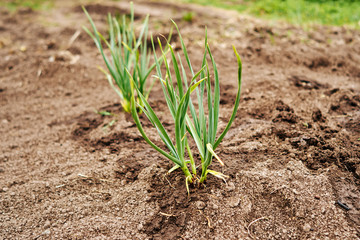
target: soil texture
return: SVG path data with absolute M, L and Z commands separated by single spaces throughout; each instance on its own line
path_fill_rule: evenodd
M 213 8 L 154 1 L 135 1 L 136 25 L 149 13 L 152 34 L 169 34 L 171 24 L 170 17 L 178 23 L 193 65 L 199 68 L 202 60 L 205 26 L 207 26 L 210 45 L 219 70 L 221 93 L 220 128 L 224 128 L 231 114 L 236 92 L 237 66 L 232 46 L 236 47 L 243 60 L 242 96 L 239 111 L 231 129 L 216 152 L 226 164 L 223 168 L 215 161 L 210 168 L 230 176 L 226 183 L 210 176 L 204 188 L 191 188 L 188 196 L 183 175 L 177 171 L 166 175 L 172 164 L 153 149 L 143 140 L 131 118 L 122 111 L 119 99 L 96 66 L 105 66 L 92 40 L 82 29 L 83 25 L 90 26 L 77 1 L 57 1 L 53 9 L 43 12 L 21 9 L 14 13 L 0 8 L 0 239 L 336 239 L 351 240 L 360 238 L 360 32 L 342 27 L 313 26 L 306 30 L 286 23 L 267 22 L 233 12 Z M 102 33 L 106 33 L 106 13 L 129 14 L 129 5 L 127 1 L 84 4 Z M 173 121 L 168 111 L 159 84 L 155 84 L 149 99 L 164 125 L 172 133 Z M 163 146 L 150 122 L 142 114 L 141 121 L 152 140 Z M 190 11 L 194 13 L 192 21 L 183 21 L 183 15 Z M 101 116 L 93 110 L 113 112 L 113 116 Z M 172 43 L 181 54 L 179 39 L 174 37 Z

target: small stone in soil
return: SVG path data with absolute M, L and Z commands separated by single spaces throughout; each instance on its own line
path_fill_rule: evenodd
M 238 206 L 240 203 L 240 198 L 238 197 L 230 197 L 228 201 L 229 206 L 233 208 Z
M 43 230 L 42 235 L 50 235 L 51 232 L 50 229 L 48 229 L 44 231 Z
M 205 208 L 206 207 L 206 203 L 205 203 L 201 201 L 197 201 L 195 204 L 197 208 L 197 209 L 201 210 Z
M 307 232 L 311 230 L 311 228 L 310 223 L 309 225 L 308 223 L 304 225 L 303 228 L 304 231 Z
M 226 187 L 226 190 L 230 192 L 235 190 L 235 184 L 233 182 L 229 182 Z
M 137 227 L 137 228 L 139 231 L 143 229 L 143 224 L 140 223 Z
M 218 205 L 214 204 L 213 203 L 212 208 L 216 210 L 217 209 L 219 208 Z
M 51 223 L 48 219 L 44 224 L 44 228 L 49 228 L 51 224 Z

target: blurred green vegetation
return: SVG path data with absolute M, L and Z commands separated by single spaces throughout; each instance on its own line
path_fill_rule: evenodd
M 194 13 L 192 12 L 185 12 L 183 15 L 182 19 L 185 21 L 190 22 L 192 22 L 194 17 Z
M 292 23 L 302 25 L 311 23 L 315 23 L 329 25 L 349 25 L 358 28 L 360 27 L 360 0 L 225 0 L 181 0 L 182 2 L 191 3 L 195 3 L 205 5 L 210 5 L 223 8 L 236 10 L 240 12 L 262 17 L 268 19 L 283 19 Z
M 52 7 L 54 3 L 54 0 L 0 0 L 0 7 L 6 7 L 11 11 L 15 11 L 17 8 L 22 7 L 28 7 L 34 10 L 44 10 L 48 9 Z
M 236 10 L 240 12 L 261 17 L 267 19 L 282 19 L 295 24 L 303 25 L 315 23 L 329 25 L 348 25 L 353 27 L 360 28 L 360 0 L 178 0 L 185 3 L 195 3 L 203 5 L 209 5 L 222 8 Z M 45 10 L 51 8 L 54 4 L 54 0 L 0 0 L 0 7 L 6 7 L 12 11 L 16 10 L 19 7 L 29 7 L 35 10 Z

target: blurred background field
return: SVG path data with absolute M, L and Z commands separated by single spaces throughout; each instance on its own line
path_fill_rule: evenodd
M 225 0 L 227 1 L 219 0 L 182 0 L 183 2 L 200 4 L 205 5 L 210 5 L 222 8 L 236 10 L 240 12 L 269 19 L 282 19 L 295 24 L 303 25 L 315 23 L 317 24 L 334 25 L 347 25 L 358 28 L 360 27 L 360 1 L 356 0 Z
M 227 9 L 232 9 L 244 13 L 267 19 L 284 20 L 294 24 L 303 25 L 312 24 L 337 25 L 339 26 L 346 25 L 357 28 L 360 28 L 360 1 L 356 0 L 224 0 L 180 0 L 181 2 L 198 4 L 212 6 Z M 54 0 L 14 0 L 12 1 L 6 0 L 0 2 L 0 6 L 5 6 L 11 10 L 14 10 L 18 7 L 29 7 L 38 10 L 45 10 L 53 6 Z M 169 0 L 161 0 L 163 3 Z M 95 2 L 91 0 L 89 2 Z

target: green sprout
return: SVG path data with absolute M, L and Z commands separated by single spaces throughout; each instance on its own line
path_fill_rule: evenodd
M 180 40 L 184 56 L 192 76 L 189 85 L 184 65 L 183 65 L 179 54 L 177 58 L 171 45 L 167 43 L 171 56 L 172 67 L 175 74 L 175 78 L 173 78 L 171 68 L 165 52 L 164 52 L 160 41 L 158 41 L 162 54 L 163 61 L 166 69 L 165 77 L 163 77 L 160 64 L 155 52 L 154 52 L 157 74 L 156 78 L 159 78 L 167 105 L 175 123 L 175 141 L 173 141 L 146 99 L 134 81 L 132 85 L 136 91 L 137 97 L 141 99 L 143 106 L 138 105 L 156 129 L 161 139 L 167 148 L 168 152 L 164 150 L 151 141 L 146 134 L 140 121 L 136 107 L 135 93 L 131 99 L 131 112 L 138 129 L 145 140 L 149 144 L 160 153 L 173 162 L 175 165 L 168 173 L 180 168 L 186 176 L 186 186 L 189 193 L 189 183 L 193 183 L 202 184 L 206 179 L 209 173 L 224 180 L 227 176 L 222 173 L 208 169 L 214 156 L 223 166 L 223 163 L 217 155 L 215 151 L 228 131 L 236 115 L 240 100 L 242 66 L 240 57 L 235 48 L 233 48 L 238 62 L 238 89 L 234 107 L 232 114 L 224 130 L 217 138 L 219 116 L 220 90 L 219 78 L 217 68 L 209 46 L 207 40 L 207 31 L 205 35 L 205 48 L 202 65 L 199 71 L 195 73 L 188 55 L 186 48 L 179 30 L 175 22 L 173 22 L 177 30 Z M 197 167 L 189 144 L 188 137 L 193 138 L 200 156 L 201 164 L 201 174 L 198 178 L 197 171 Z M 214 90 L 212 90 L 211 77 L 207 57 L 211 59 L 211 64 L 214 74 Z M 190 96 L 195 90 L 197 97 L 197 109 Z M 131 78 L 131 72 L 127 73 Z M 187 113 L 190 108 L 190 115 Z M 188 165 L 190 165 L 191 171 L 189 170 Z M 186 160 L 186 151 L 188 156 Z
M 108 128 L 112 127 L 118 120 L 117 118 L 120 117 L 117 114 L 106 111 L 100 111 L 94 110 L 95 113 L 100 115 L 103 116 L 110 116 L 114 118 L 108 123 L 104 124 L 102 129 L 103 129 L 104 132 L 107 132 Z
M 196 15 L 192 12 L 185 12 L 182 17 L 183 20 L 187 22 L 192 22 L 194 18 L 194 15 Z
M 131 105 L 132 89 L 130 79 L 133 79 L 137 87 L 147 100 L 150 93 L 153 83 L 147 88 L 146 80 L 156 64 L 155 63 L 150 66 L 150 56 L 148 53 L 147 39 L 148 31 L 148 15 L 145 19 L 140 33 L 138 37 L 135 36 L 134 21 L 134 10 L 132 2 L 131 7 L 130 24 L 126 19 L 125 15 L 122 16 L 122 21 L 108 14 L 109 34 L 109 41 L 101 34 L 98 31 L 91 17 L 83 6 L 83 9 L 91 25 L 93 32 L 91 32 L 88 28 L 83 27 L 85 31 L 89 34 L 94 41 L 104 60 L 109 72 L 108 72 L 101 68 L 100 69 L 106 76 L 110 85 L 119 96 L 123 108 L 125 112 L 131 112 Z M 111 56 L 111 60 L 104 54 L 103 42 L 107 46 L 110 51 Z M 130 71 L 131 77 L 126 73 Z M 141 105 L 143 103 L 137 102 Z

